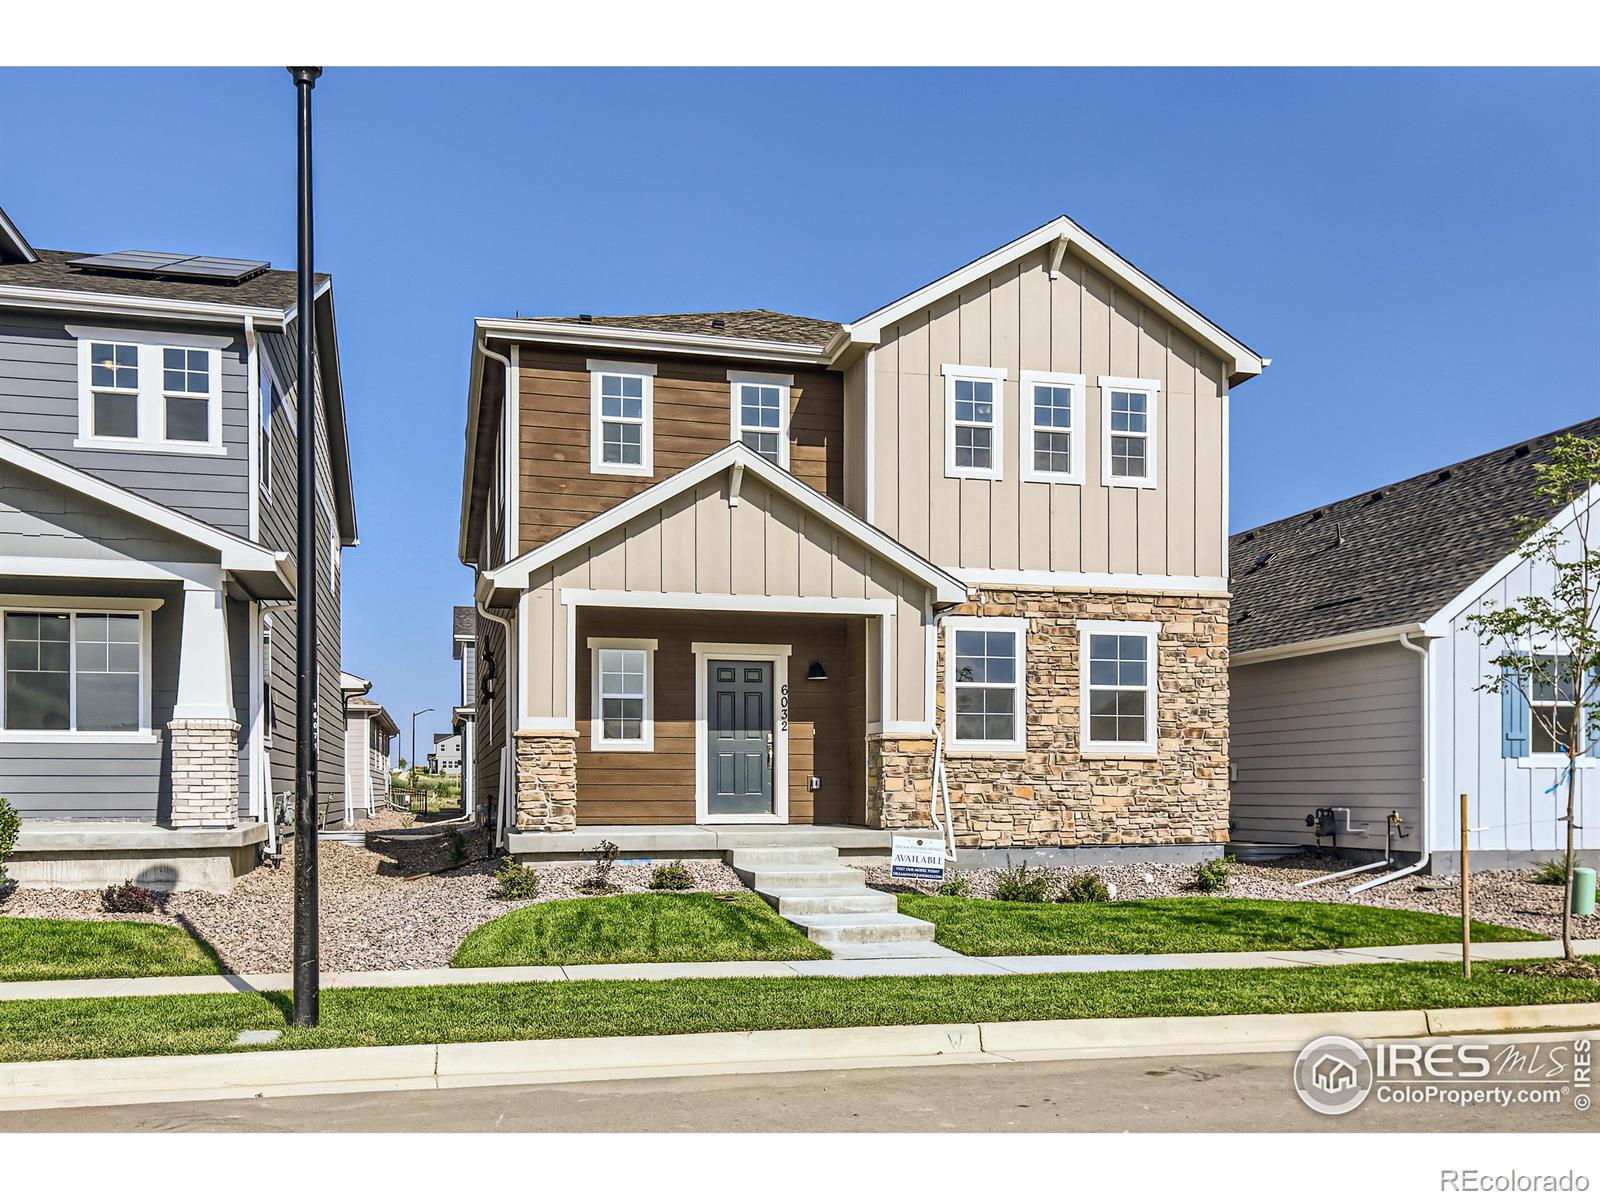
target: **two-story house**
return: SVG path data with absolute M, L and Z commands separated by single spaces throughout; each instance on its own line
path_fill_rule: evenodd
M 344 813 L 339 554 L 356 536 L 331 282 L 318 279 L 314 314 L 297 312 L 296 275 L 261 262 L 145 252 L 94 255 L 37 249 L 0 213 L 0 575 L 0 791 L 25 819 L 8 873 L 26 885 L 86 886 L 130 878 L 148 885 L 222 888 L 257 861 L 274 801 L 294 787 L 297 423 L 311 418 L 317 437 L 318 789 L 325 818 L 336 825 Z M 298 320 L 315 320 L 318 396 L 302 407 L 295 388 Z
M 966 848 L 1089 848 L 1097 856 L 1202 858 L 1227 839 L 1227 458 L 1229 389 L 1262 371 L 1267 361 L 1063 216 L 848 324 L 762 311 L 476 320 L 471 360 L 459 556 L 476 571 L 480 647 L 477 800 L 498 815 L 514 853 L 566 852 L 609 836 L 625 849 L 706 850 L 783 824 L 840 830 L 834 845 L 887 845 L 886 829 L 929 826 L 941 759 L 958 840 Z

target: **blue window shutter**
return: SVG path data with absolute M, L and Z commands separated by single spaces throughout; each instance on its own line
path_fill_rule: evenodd
M 1502 671 L 1501 689 L 1502 713 L 1502 757 L 1510 759 L 1526 757 L 1529 752 L 1530 718 L 1528 702 L 1517 685 L 1517 674 L 1513 668 L 1505 667 Z

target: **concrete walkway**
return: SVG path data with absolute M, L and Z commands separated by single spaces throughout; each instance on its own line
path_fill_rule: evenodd
M 323 973 L 323 988 L 400 987 L 591 980 L 653 980 L 690 978 L 789 977 L 854 978 L 891 975 L 926 976 L 1030 974 L 1143 970 L 1222 969 L 1451 961 L 1460 959 L 1459 943 L 1347 949 L 1139 955 L 1090 955 L 865 959 L 816 961 L 613 964 Z M 292 980 L 288 973 L 0 983 L 0 1000 L 170 995 L 289 990 Z M 1556 941 L 1482 943 L 1473 948 L 1474 961 L 1559 957 L 1562 946 Z M 1600 954 L 1600 938 L 1575 942 L 1580 954 Z

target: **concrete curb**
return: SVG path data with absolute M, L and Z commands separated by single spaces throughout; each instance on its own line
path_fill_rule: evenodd
M 1538 1032 L 1600 1028 L 1600 1003 L 1376 1012 L 1129 1018 L 786 1030 L 261 1052 L 0 1064 L 0 1111 L 172 1101 L 662 1077 L 1188 1054 L 1268 1053 L 1296 1050 L 1315 1037 L 1338 1032 L 1352 1038 L 1419 1038 L 1464 1033 Z

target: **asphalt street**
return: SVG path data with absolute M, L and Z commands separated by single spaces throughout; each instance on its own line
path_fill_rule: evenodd
M 0 1113 L 0 1131 L 250 1131 L 795 1132 L 1356 1131 L 1543 1132 L 1600 1130 L 1595 1112 L 1579 1113 L 1569 1103 L 1503 1107 L 1379 1104 L 1372 1099 L 1350 1115 L 1329 1118 L 1306 1109 L 1292 1089 L 1290 1054 L 1245 1054 L 886 1068 L 488 1087 L 460 1089 L 194 1102 Z

